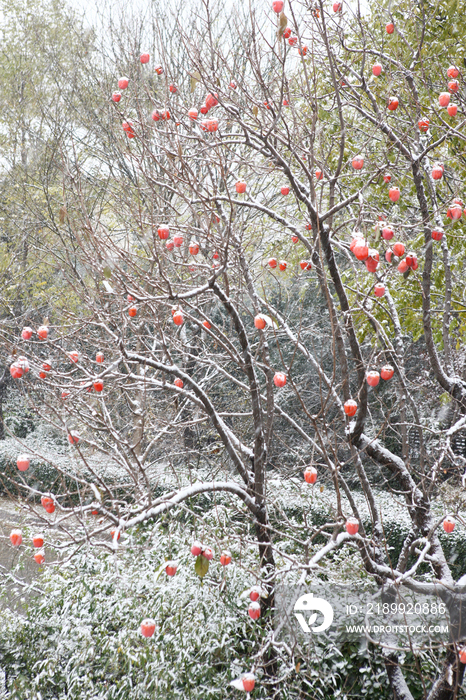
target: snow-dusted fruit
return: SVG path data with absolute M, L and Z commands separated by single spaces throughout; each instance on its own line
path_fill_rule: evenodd
M 380 373 L 382 379 L 386 381 L 391 379 L 393 377 L 394 373 L 394 368 L 390 365 L 387 364 L 382 367 Z
M 314 484 L 316 482 L 317 478 L 317 471 L 314 467 L 310 466 L 304 471 L 304 478 L 306 482 L 310 484 Z
M 43 549 L 40 550 L 34 554 L 34 558 L 37 564 L 43 564 L 45 561 L 45 554 Z
M 169 226 L 164 224 L 158 227 L 157 231 L 158 235 L 161 240 L 165 240 L 169 238 Z
M 255 686 L 255 677 L 253 673 L 246 673 L 241 676 L 235 680 L 231 681 L 230 685 L 239 691 L 243 691 L 249 693 L 253 691 Z
M 207 108 L 209 110 L 218 105 L 218 95 L 217 93 L 211 94 L 213 93 L 209 93 L 206 97 L 205 101 L 205 105 Z
M 406 261 L 407 260 L 401 260 L 397 267 L 398 273 L 399 271 L 401 275 L 402 274 L 406 273 L 409 269 L 409 267 Z
M 439 96 L 438 100 L 441 107 L 447 107 L 450 101 L 450 93 L 448 92 L 442 92 Z
M 156 624 L 153 619 L 147 618 L 149 619 L 144 619 L 141 623 L 140 627 L 141 633 L 144 637 L 148 638 L 152 637 L 155 631 Z
M 455 520 L 451 516 L 447 516 L 444 520 L 443 522 L 443 526 L 444 530 L 446 533 L 452 533 L 455 527 Z
M 173 561 L 171 561 L 166 563 L 165 570 L 167 575 L 171 577 L 175 575 L 177 570 L 177 563 Z
M 42 496 L 41 499 L 41 503 L 47 513 L 53 513 L 55 510 L 55 506 L 54 502 L 52 498 L 47 496 Z
M 19 455 L 17 459 L 17 466 L 20 471 L 27 471 L 30 465 L 30 460 L 28 456 L 26 455 Z
M 261 590 L 259 586 L 253 586 L 250 590 L 249 594 L 250 600 L 254 602 L 258 600 L 260 597 Z
M 213 559 L 214 553 L 213 555 L 213 550 L 209 547 L 203 547 L 202 552 L 201 552 L 203 557 L 209 561 L 210 561 Z
M 367 373 L 366 378 L 368 384 L 373 387 L 377 386 L 379 384 L 380 376 L 378 371 L 372 370 Z
M 444 172 L 444 166 L 440 163 L 435 163 L 432 168 L 432 173 L 431 173 L 433 181 L 434 180 L 439 180 L 443 178 Z
M 451 219 L 452 221 L 456 221 L 460 219 L 462 215 L 462 204 L 458 201 L 454 200 L 449 206 L 447 210 L 447 217 Z
M 379 264 L 379 252 L 375 249 L 369 249 L 367 259 L 366 257 L 365 264 L 368 271 L 373 273 L 376 271 Z
M 68 435 L 68 439 L 69 443 L 73 445 L 77 445 L 80 439 L 80 436 L 78 432 L 74 431 L 70 431 Z
M 33 535 L 32 540 L 33 546 L 36 548 L 42 548 L 44 544 L 44 537 L 43 533 L 37 533 Z
M 406 255 L 405 261 L 406 261 L 407 266 L 414 270 L 418 269 L 418 261 L 417 256 L 413 251 L 409 251 Z
M 226 550 L 221 553 L 220 559 L 220 563 L 222 566 L 226 566 L 230 564 L 232 560 L 232 557 L 230 552 Z
M 196 541 L 192 544 L 191 549 L 191 554 L 194 556 L 199 556 L 202 552 L 202 545 L 200 542 Z
M 351 417 L 355 415 L 358 406 L 356 401 L 352 399 L 350 399 L 344 403 L 344 411 L 347 416 Z
M 357 534 L 357 533 L 359 529 L 359 520 L 353 517 L 351 517 L 347 519 L 345 527 L 348 534 L 353 535 Z
M 12 544 L 14 547 L 18 547 L 21 545 L 22 541 L 22 534 L 21 530 L 17 529 L 15 529 L 11 531 L 10 536 L 10 540 Z
M 369 254 L 369 248 L 366 241 L 362 238 L 358 238 L 355 243 L 352 251 L 355 256 L 358 260 L 362 261 L 366 260 Z
M 392 247 L 392 249 L 394 253 L 397 257 L 400 257 L 404 255 L 405 251 L 405 245 L 401 242 L 396 242 Z
M 276 372 L 273 379 L 275 386 L 279 388 L 284 387 L 287 381 L 286 376 L 283 372 Z
M 248 609 L 248 613 L 252 620 L 256 620 L 259 619 L 261 611 L 259 602 L 251 602 Z
M 12 377 L 12 378 L 17 379 L 21 378 L 23 375 L 23 371 L 21 367 L 20 367 L 18 363 L 12 363 L 10 367 L 10 373 Z
M 255 685 L 255 678 L 254 674 L 250 673 L 246 673 L 242 678 L 242 682 L 244 691 L 249 692 L 250 692 L 254 689 Z
M 430 122 L 428 118 L 423 117 L 418 121 L 418 125 L 419 129 L 422 133 L 426 133 L 428 131 Z

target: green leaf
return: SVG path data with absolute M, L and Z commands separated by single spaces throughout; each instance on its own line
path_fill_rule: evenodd
M 198 576 L 202 579 L 207 573 L 209 569 L 209 561 L 202 554 L 197 557 L 195 564 L 195 571 Z
M 107 266 L 106 266 L 103 271 L 103 275 L 108 279 L 110 278 L 112 274 L 111 269 Z

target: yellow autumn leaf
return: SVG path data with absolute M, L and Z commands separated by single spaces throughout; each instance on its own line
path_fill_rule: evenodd
M 283 12 L 281 12 L 279 20 L 278 35 L 279 38 L 281 38 L 287 26 L 288 22 L 287 18 Z

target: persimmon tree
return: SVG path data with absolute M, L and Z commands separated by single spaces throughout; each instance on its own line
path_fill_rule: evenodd
M 466 463 L 454 444 L 465 425 L 463 244 L 463 119 L 462 55 L 460 47 L 434 43 L 449 14 L 428 3 L 371 8 L 373 17 L 343 3 L 306 5 L 294 0 L 267 8 L 237 8 L 229 18 L 205 1 L 187 22 L 185 9 L 169 20 L 155 16 L 153 32 L 134 34 L 126 46 L 121 27 L 114 67 L 93 89 L 100 92 L 100 105 L 67 130 L 61 148 L 63 191 L 44 190 L 52 211 L 61 210 L 61 220 L 48 217 L 43 227 L 68 245 L 49 252 L 79 303 L 50 321 L 46 338 L 37 338 L 38 318 L 26 319 L 33 332 L 31 339 L 6 338 L 26 360 L 13 361 L 30 405 L 70 442 L 70 458 L 65 463 L 47 459 L 57 479 L 50 489 L 10 472 L 9 481 L 27 498 L 24 505 L 62 534 L 57 547 L 70 557 L 88 543 L 113 552 L 121 535 L 174 509 L 187 510 L 195 497 L 218 494 L 249 523 L 248 544 L 256 547 L 263 639 L 253 670 L 262 669 L 261 688 L 282 698 L 296 666 L 293 652 L 276 641 L 273 627 L 276 584 L 311 582 L 321 562 L 342 548 L 356 548 L 362 569 L 393 601 L 399 583 L 418 593 L 439 595 L 448 609 L 452 634 L 432 679 L 420 671 L 426 699 L 457 698 L 464 674 L 463 638 L 458 613 L 463 572 L 448 563 L 438 530 L 452 531 L 449 516 L 465 526 L 458 504 L 449 503 L 440 517 L 434 506 L 446 467 L 457 483 Z M 292 479 L 300 491 L 303 475 L 313 491 L 316 473 L 335 493 L 335 510 L 323 526 L 303 517 L 290 522 L 281 509 L 276 478 Z M 379 483 L 406 507 L 411 525 L 395 561 L 391 558 L 379 503 Z M 399 652 L 389 635 L 374 652 L 383 658 L 391 691 L 397 700 L 414 698 Z M 448 425 L 432 419 L 432 405 L 450 405 Z M 364 520 L 354 494 L 356 481 L 366 500 L 370 518 Z M 209 568 L 201 548 L 197 566 L 201 576 Z M 46 497 L 51 519 L 38 503 Z M 96 65 L 89 61 L 89 75 L 96 75 Z M 138 58 L 147 49 L 149 62 Z

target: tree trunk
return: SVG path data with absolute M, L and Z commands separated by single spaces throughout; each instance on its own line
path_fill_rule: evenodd
M 459 662 L 456 648 L 454 644 L 450 644 L 447 650 L 447 654 L 440 677 L 435 681 L 429 694 L 426 700 L 456 700 L 458 696 L 458 691 L 462 684 L 464 675 L 465 665 Z

